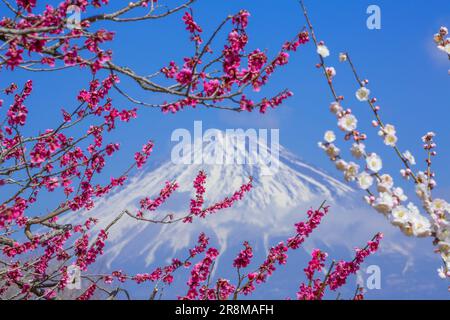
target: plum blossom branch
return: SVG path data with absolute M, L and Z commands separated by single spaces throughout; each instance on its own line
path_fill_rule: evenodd
M 183 296 L 177 298 L 184 300 L 226 300 L 231 298 L 235 300 L 242 294 L 248 295 L 255 291 L 254 283 L 266 282 L 267 278 L 276 270 L 276 265 L 284 265 L 287 261 L 287 251 L 298 249 L 305 239 L 320 223 L 323 216 L 328 210 L 324 202 L 319 209 L 308 211 L 308 221 L 296 224 L 297 234 L 286 241 L 272 247 L 266 259 L 256 271 L 241 275 L 242 270 L 250 266 L 253 258 L 253 249 L 249 242 L 245 241 L 241 250 L 233 261 L 233 266 L 238 272 L 238 281 L 236 285 L 226 279 L 219 277 L 213 281 L 212 271 L 220 252 L 211 245 L 205 234 L 200 234 L 195 247 L 189 250 L 189 255 L 183 260 L 173 259 L 172 263 L 162 268 L 158 267 L 152 273 L 139 274 L 132 276 L 120 271 L 115 271 L 110 274 L 97 275 L 95 274 L 83 275 L 83 277 L 91 279 L 94 284 L 102 282 L 110 286 L 115 280 L 121 283 L 132 281 L 138 284 L 150 282 L 155 284 L 150 299 L 154 299 L 157 293 L 162 291 L 163 286 L 172 284 L 174 280 L 174 273 L 181 268 L 189 269 L 189 277 L 186 283 L 188 292 Z M 322 300 L 327 288 L 334 292 L 343 286 L 351 275 L 356 273 L 367 257 L 377 251 L 382 235 L 378 233 L 363 249 L 356 249 L 355 258 L 351 261 L 341 261 L 332 263 L 323 281 L 319 279 L 314 279 L 315 273 L 323 270 L 327 254 L 317 249 L 313 250 L 312 259 L 304 270 L 307 282 L 301 284 L 296 298 L 303 300 Z M 355 295 L 352 299 L 359 300 L 364 298 L 361 288 L 357 287 Z M 90 286 L 81 297 L 91 298 L 95 287 Z M 200 255 L 204 256 L 194 264 L 192 260 Z
M 411 202 L 404 206 L 402 202 L 408 200 L 401 187 L 394 187 L 394 179 L 388 174 L 380 174 L 382 167 L 382 158 L 375 153 L 367 152 L 365 146 L 362 142 L 367 139 L 367 135 L 356 130 L 358 121 L 350 109 L 345 109 L 340 105 L 345 97 L 337 95 L 333 82 L 336 72 L 335 68 L 326 66 L 325 58 L 329 56 L 330 52 L 323 42 L 318 42 L 314 30 L 303 2 L 299 0 L 321 63 L 316 65 L 323 70 L 329 87 L 335 100 L 329 108 L 338 118 L 338 127 L 346 133 L 345 140 L 352 138 L 356 142 L 352 145 L 351 152 L 356 159 L 364 158 L 366 166 L 365 170 L 359 174 L 359 165 L 353 162 L 345 162 L 340 155 L 340 150 L 332 143 L 337 139 L 333 131 L 326 131 L 323 142 L 319 142 L 319 146 L 324 149 L 328 156 L 336 165 L 337 169 L 344 172 L 345 179 L 349 182 L 356 180 L 359 186 L 369 194 L 365 198 L 367 202 L 379 212 L 385 215 L 392 224 L 399 227 L 407 236 L 426 237 L 431 237 L 445 265 L 439 269 L 439 275 L 443 278 L 450 278 L 450 224 L 449 220 L 450 206 L 444 199 L 432 199 L 431 191 L 435 186 L 434 174 L 431 170 L 431 158 L 437 154 L 434 150 L 436 146 L 433 140 L 435 135 L 432 131 L 423 136 L 424 148 L 427 152 L 427 168 L 425 173 L 421 171 L 414 173 L 410 167 L 416 164 L 414 156 L 408 151 L 401 153 L 397 146 L 396 128 L 392 125 L 383 123 L 379 113 L 380 107 L 376 105 L 377 99 L 370 96 L 371 92 L 367 87 L 369 81 L 360 78 L 348 53 L 341 53 L 339 57 L 341 62 L 348 62 L 359 87 L 356 93 L 356 97 L 359 101 L 368 103 L 375 117 L 372 126 L 380 128 L 378 133 L 383 139 L 385 144 L 393 148 L 405 168 L 400 171 L 401 175 L 407 179 L 411 177 L 416 186 L 416 193 L 429 217 L 422 215 L 417 207 Z M 370 190 L 376 178 L 377 184 L 377 194 Z M 440 30 L 444 34 L 445 30 Z
M 139 101 L 114 85 L 118 92 L 134 103 L 160 108 L 164 112 L 176 112 L 186 107 L 202 106 L 237 111 L 242 111 L 245 98 L 244 90 L 251 85 L 256 92 L 265 84 L 276 67 L 284 65 L 288 62 L 288 51 L 295 51 L 298 46 L 308 40 L 302 32 L 289 45 L 282 48 L 279 54 L 269 64 L 266 54 L 257 49 L 248 54 L 245 50 L 248 40 L 246 31 L 249 13 L 243 10 L 235 15 L 227 16 L 219 25 L 204 45 L 201 36 L 203 30 L 193 18 L 190 6 L 194 1 L 190 0 L 160 15 L 153 15 L 154 11 L 162 7 L 154 1 L 141 1 L 132 2 L 116 12 L 95 15 L 80 21 L 79 28 L 67 30 L 66 12 L 73 2 L 66 0 L 56 8 L 48 7 L 42 14 L 34 13 L 35 5 L 28 3 L 18 3 L 19 8 L 26 6 L 28 14 L 22 17 L 19 23 L 9 19 L 0 24 L 0 41 L 4 42 L 6 53 L 1 56 L 0 67 L 4 65 L 11 70 L 18 67 L 27 70 L 44 71 L 39 65 L 48 66 L 50 70 L 60 70 L 70 66 L 89 67 L 94 74 L 101 70 L 107 70 L 115 74 L 121 74 L 132 79 L 144 90 L 176 97 L 175 101 L 152 104 Z M 154 73 L 150 76 L 142 76 L 132 69 L 115 64 L 112 59 L 112 51 L 100 47 L 114 39 L 114 33 L 103 29 L 92 31 L 93 25 L 103 20 L 122 22 L 130 22 L 164 17 L 175 13 L 185 8 L 190 10 L 183 15 L 183 20 L 195 46 L 194 56 L 185 57 L 183 67 L 171 62 L 169 67 L 163 67 L 160 72 Z M 264 98 L 259 102 L 246 103 L 245 110 L 250 111 L 258 106 L 263 113 L 269 107 L 275 107 L 292 94 L 286 90 L 271 98 Z M 228 37 L 228 42 L 218 56 L 206 59 L 213 54 L 212 43 L 230 20 L 233 28 Z M 173 85 L 166 86 L 153 81 L 159 75 L 176 81 Z M 128 14 L 150 6 L 150 10 L 146 15 L 135 17 L 121 17 Z M 90 5 L 86 2 L 76 2 L 82 12 L 88 11 Z M 222 64 L 223 75 L 214 75 L 217 69 L 209 70 L 217 64 Z M 36 58 L 25 60 L 24 51 L 29 50 L 30 56 L 37 54 Z M 94 7 L 107 7 L 107 1 L 102 4 L 95 2 Z M 83 41 L 83 46 L 80 45 L 74 41 Z M 244 67 L 246 59 L 248 68 Z M 205 66 L 198 70 L 201 65 Z

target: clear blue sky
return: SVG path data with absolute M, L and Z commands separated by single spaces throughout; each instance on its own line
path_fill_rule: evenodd
M 437 132 L 438 154 L 434 163 L 438 185 L 435 195 L 448 198 L 450 194 L 450 172 L 448 168 L 450 157 L 449 107 L 450 63 L 445 56 L 434 47 L 432 37 L 442 24 L 450 27 L 450 2 L 446 0 L 424 1 L 364 1 L 307 0 L 306 4 L 319 39 L 326 42 L 332 53 L 327 61 L 337 68 L 336 86 L 339 93 L 347 97 L 346 106 L 351 107 L 360 119 L 362 127 L 370 136 L 369 147 L 384 156 L 386 166 L 396 177 L 400 166 L 392 151 L 382 145 L 370 125 L 371 115 L 367 105 L 357 102 L 354 97 L 356 86 L 348 66 L 337 63 L 337 54 L 342 51 L 349 51 L 362 77 L 370 79 L 370 88 L 379 101 L 384 122 L 396 124 L 399 137 L 399 148 L 413 151 L 420 167 L 424 165 L 420 137 L 429 130 Z M 171 146 L 170 133 L 177 128 L 193 129 L 193 120 L 204 120 L 203 128 L 279 128 L 281 143 L 306 161 L 337 176 L 334 167 L 317 147 L 317 141 L 321 139 L 325 130 L 335 128 L 335 118 L 327 111 L 331 96 L 325 81 L 315 66 L 318 59 L 310 43 L 291 56 L 290 64 L 277 72 L 259 96 L 270 96 L 287 87 L 296 94 L 282 106 L 265 114 L 242 114 L 213 110 L 186 110 L 174 115 L 165 115 L 156 110 L 144 109 L 139 111 L 139 119 L 132 125 L 122 126 L 110 138 L 122 141 L 122 156 L 138 149 L 151 137 L 156 143 L 155 161 L 165 158 Z M 172 60 L 181 63 L 183 57 L 191 54 L 192 46 L 182 24 L 181 13 L 163 20 L 138 22 L 133 24 L 106 24 L 107 28 L 117 32 L 113 46 L 115 62 L 132 68 L 143 74 L 151 74 Z M 250 47 L 267 49 L 269 54 L 276 54 L 284 41 L 290 39 L 306 24 L 296 0 L 272 1 L 229 0 L 215 1 L 199 0 L 193 7 L 196 19 L 207 35 L 227 15 L 244 8 L 251 12 L 249 29 Z M 1 87 L 12 81 L 22 82 L 31 77 L 35 80 L 35 90 L 29 101 L 31 130 L 42 130 L 52 126 L 53 121 L 60 116 L 61 106 L 70 109 L 74 106 L 77 93 L 91 77 L 88 73 L 76 70 L 42 74 L 32 74 L 19 71 L 13 73 L 2 71 Z M 382 30 L 368 30 L 366 26 L 366 9 L 371 3 L 381 7 Z M 162 102 L 160 98 L 149 92 L 143 92 L 129 80 L 123 79 L 121 87 L 142 100 L 150 102 Z M 125 167 L 128 162 L 116 161 L 109 167 L 112 174 Z M 117 96 L 116 105 L 130 107 L 130 103 Z

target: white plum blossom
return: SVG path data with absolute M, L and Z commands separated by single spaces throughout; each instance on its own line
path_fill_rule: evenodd
M 347 61 L 347 54 L 345 53 L 340 53 L 339 56 L 339 60 L 340 62 L 344 62 Z
M 418 171 L 416 175 L 419 180 L 420 181 L 425 184 L 428 180 L 428 176 L 422 171 Z
M 346 170 L 348 165 L 347 162 L 341 159 L 337 160 L 335 164 L 337 169 L 340 171 L 344 171 Z
M 384 142 L 386 145 L 394 147 L 395 146 L 397 141 L 396 130 L 394 126 L 390 124 L 387 124 L 379 130 L 378 133 L 379 136 L 384 137 Z
M 441 241 L 438 243 L 439 249 L 446 251 L 450 249 L 450 239 L 447 238 L 447 241 Z
M 426 185 L 427 184 L 420 183 L 416 185 L 415 191 L 417 196 L 422 200 L 427 200 L 429 197 L 429 191 Z
M 431 204 L 430 209 L 433 212 L 446 212 L 444 211 L 450 212 L 450 207 L 448 203 L 445 200 L 437 198 L 438 199 L 434 199 Z
M 423 216 L 419 214 L 414 216 L 412 222 L 412 231 L 414 236 L 419 237 L 427 237 L 431 235 L 431 224 L 429 220 Z
M 392 214 L 392 224 L 399 227 L 403 227 L 404 225 L 408 223 L 410 214 L 409 209 L 404 206 L 401 205 L 396 207 L 392 210 L 391 216 Z
M 380 180 L 379 184 L 381 184 L 388 190 L 390 190 L 394 185 L 394 181 L 391 175 L 387 174 L 384 174 L 380 176 Z
M 350 132 L 356 129 L 357 127 L 357 120 L 355 116 L 351 114 L 347 114 L 339 119 L 338 121 L 338 125 L 341 130 L 348 132 Z
M 359 165 L 353 162 L 349 162 L 346 168 L 344 173 L 344 177 L 346 181 L 353 181 L 355 180 L 359 170 Z
M 410 166 L 416 165 L 416 158 L 407 150 L 400 154 L 397 148 L 398 138 L 395 126 L 391 124 L 384 124 L 379 115 L 379 107 L 374 105 L 377 99 L 372 97 L 368 87 L 369 80 L 358 81 L 359 86 L 355 93 L 356 98 L 362 102 L 368 101 L 376 115 L 376 119 L 372 121 L 373 128 L 378 128 L 378 134 L 383 141 L 385 145 L 393 147 L 405 166 L 399 171 L 404 178 L 414 180 L 416 193 L 421 202 L 422 207 L 428 215 L 422 215 L 417 207 L 412 203 L 404 205 L 408 198 L 402 188 L 394 186 L 393 176 L 379 172 L 383 169 L 383 161 L 379 155 L 367 151 L 364 143 L 367 138 L 366 134 L 357 131 L 358 120 L 352 113 L 351 109 L 347 109 L 340 105 L 343 96 L 336 97 L 335 101 L 330 104 L 330 111 L 338 118 L 337 123 L 339 129 L 345 132 L 345 140 L 353 140 L 350 150 L 353 157 L 357 159 L 365 159 L 366 167 L 359 173 L 360 168 L 357 163 L 344 161 L 340 156 L 340 150 L 334 145 L 336 137 L 333 131 L 326 131 L 324 137 L 325 141 L 319 144 L 335 164 L 337 169 L 342 172 L 346 181 L 355 181 L 360 188 L 368 192 L 364 197 L 365 201 L 377 211 L 384 214 L 392 224 L 399 227 L 403 233 L 409 236 L 422 237 L 432 237 L 437 252 L 441 255 L 445 266 L 437 270 L 441 278 L 450 278 L 450 204 L 442 199 L 433 199 L 430 192 L 436 184 L 433 172 L 428 168 L 426 173 L 420 172 L 414 174 Z M 442 27 L 434 37 L 437 47 L 450 56 L 450 40 L 447 28 Z M 434 132 L 428 132 L 422 137 L 424 148 L 430 156 L 435 156 Z M 317 46 L 317 53 L 323 58 L 329 57 L 330 51 L 321 41 Z M 323 65 L 326 77 L 330 80 L 337 74 L 334 67 Z M 349 61 L 349 57 L 344 53 L 339 53 L 339 62 Z M 432 159 L 428 158 L 427 162 L 429 167 Z M 354 69 L 357 80 L 359 77 Z M 335 93 L 331 83 L 331 90 Z
M 434 34 L 433 38 L 435 42 L 436 43 L 440 43 L 442 41 L 442 37 L 439 33 L 435 33 L 437 34 Z M 439 46 L 438 47 L 439 49 Z
M 441 241 L 442 241 L 446 242 L 444 241 L 449 240 L 450 242 L 450 226 L 445 227 L 447 228 L 439 228 L 436 233 L 436 237 Z
M 435 133 L 433 132 L 428 132 L 423 136 L 421 137 L 423 138 L 421 138 L 424 143 L 428 142 L 430 140 L 434 137 L 435 137 Z
M 382 161 L 380 157 L 375 153 L 371 153 L 366 159 L 367 167 L 370 171 L 377 172 L 381 170 L 382 168 Z
M 330 144 L 326 150 L 327 155 L 331 158 L 333 159 L 340 155 L 340 149 L 335 146 L 336 145 Z
M 343 111 L 343 109 L 338 102 L 332 102 L 330 105 L 330 111 L 335 114 L 337 114 Z
M 390 124 L 386 124 L 378 133 L 378 135 L 382 136 L 385 135 L 394 135 L 396 134 L 396 130 L 394 126 Z
M 369 100 L 370 90 L 365 87 L 360 87 L 356 92 L 356 96 L 359 101 L 367 101 Z
M 450 54 L 450 43 L 448 43 L 444 45 L 438 45 L 437 48 L 442 51 L 448 54 L 449 56 Z
M 408 150 L 403 153 L 403 157 L 410 163 L 408 164 L 415 165 L 416 163 L 415 159 L 414 157 L 410 151 Z
M 353 143 L 351 149 L 350 148 L 351 153 L 355 158 L 359 159 L 365 155 L 365 145 L 362 143 Z
M 401 206 L 395 207 L 392 211 L 392 224 L 399 226 L 404 233 L 409 236 L 413 235 L 417 237 L 426 237 L 431 235 L 432 227 L 430 221 L 425 217 L 420 214 L 419 210 L 413 203 L 409 203 L 407 207 Z
M 394 134 L 396 134 L 396 130 L 394 125 L 390 124 L 386 124 L 383 129 L 386 134 L 396 135 Z
M 391 194 L 387 192 L 381 192 L 378 197 L 374 200 L 373 207 L 379 212 L 385 214 L 387 214 L 392 211 L 392 210 L 395 205 L 395 201 Z
M 417 206 L 416 206 L 411 202 L 409 202 L 407 206 L 407 207 L 409 210 L 411 214 L 411 215 L 415 216 L 420 215 L 420 212 Z
M 336 136 L 334 132 L 330 130 L 329 130 L 327 131 L 326 131 L 324 135 L 324 139 L 327 143 L 331 143 L 335 141 L 336 140 Z
M 366 172 L 361 172 L 357 177 L 358 186 L 362 189 L 365 190 L 369 189 L 372 185 L 374 180 L 372 176 Z
M 332 78 L 336 75 L 336 71 L 334 67 L 327 67 L 326 70 L 326 72 L 330 78 Z
M 450 277 L 450 273 L 449 272 L 445 270 L 443 266 L 441 266 L 441 267 L 437 269 L 439 277 L 442 279 L 447 279 L 445 278 Z
M 441 252 L 450 252 L 450 238 L 449 241 L 441 241 L 438 243 L 438 247 Z M 441 253 L 442 258 L 446 261 L 447 267 L 448 268 L 450 269 L 450 254 L 444 254 L 446 253 L 442 254 Z
M 441 247 L 438 243 L 439 250 L 440 248 L 441 257 L 443 260 L 445 264 L 445 268 L 447 269 L 447 276 L 450 277 L 450 243 L 447 243 L 446 247 Z
M 328 144 L 323 144 L 321 141 L 319 144 L 319 147 L 325 150 L 325 152 L 331 160 L 335 160 L 337 156 L 338 157 L 340 153 L 340 149 L 338 148 L 333 144 L 332 143 Z
M 388 146 L 394 147 L 396 144 L 398 139 L 397 139 L 396 135 L 395 135 L 390 134 L 386 135 L 384 139 L 384 143 Z
M 364 195 L 366 196 L 363 197 L 367 204 L 372 205 L 375 199 L 373 196 Z
M 401 176 L 407 180 L 409 180 L 410 175 L 406 172 L 408 171 L 404 169 L 400 169 L 400 172 Z
M 406 201 L 408 199 L 407 197 L 404 193 L 403 189 L 399 187 L 397 187 L 393 189 L 393 195 L 397 197 L 400 201 Z
M 319 44 L 317 47 L 317 53 L 323 58 L 325 58 L 329 56 L 330 54 L 330 52 L 328 48 L 323 44 Z
M 419 182 L 425 186 L 423 186 L 424 190 L 426 190 L 428 185 L 431 186 L 435 187 L 436 186 L 436 182 L 433 178 L 429 178 L 427 174 L 422 171 L 418 171 L 420 172 L 417 172 L 416 176 Z M 424 194 L 425 196 L 429 194 L 429 192 L 427 192 Z M 416 189 L 416 194 L 418 191 L 416 187 Z M 424 197 L 423 200 L 425 199 Z

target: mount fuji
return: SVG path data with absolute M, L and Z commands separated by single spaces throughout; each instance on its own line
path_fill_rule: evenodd
M 305 210 L 326 200 L 329 205 L 342 201 L 349 201 L 354 195 L 354 190 L 318 169 L 301 161 L 286 149 L 277 144 L 269 146 L 258 141 L 256 149 L 242 148 L 224 134 L 219 134 L 217 143 L 201 143 L 202 164 L 175 164 L 170 161 L 132 178 L 128 185 L 115 194 L 99 202 L 94 210 L 84 214 L 101 219 L 98 228 L 102 228 L 115 218 L 124 209 L 136 213 L 140 199 L 146 197 L 156 197 L 166 181 L 177 181 L 180 186 L 175 195 L 168 199 L 155 215 L 150 214 L 152 218 L 161 218 L 170 213 L 177 217 L 189 211 L 189 200 L 194 196 L 193 182 L 200 169 L 207 174 L 205 206 L 215 203 L 232 194 L 252 176 L 254 188 L 231 208 L 220 211 L 204 219 L 197 219 L 191 224 L 153 225 L 124 216 L 120 222 L 113 227 L 109 240 L 111 249 L 106 253 L 108 264 L 118 259 L 123 259 L 121 253 L 125 250 L 129 259 L 139 259 L 147 266 L 154 261 L 156 251 L 164 246 L 176 252 L 192 242 L 200 232 L 204 231 L 217 238 L 222 251 L 236 240 L 242 242 L 237 235 L 244 231 L 246 235 L 257 237 L 267 242 L 270 236 L 282 235 L 292 231 L 292 223 L 303 218 Z M 216 156 L 218 148 L 227 153 L 233 148 L 234 157 L 244 159 L 256 158 L 264 152 L 271 158 L 264 162 L 276 167 L 270 174 L 264 173 L 259 164 L 214 164 L 212 160 Z M 279 151 L 276 158 L 271 152 L 275 147 Z M 192 148 L 193 154 L 199 151 Z

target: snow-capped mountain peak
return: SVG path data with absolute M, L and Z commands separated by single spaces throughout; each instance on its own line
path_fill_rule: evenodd
M 234 145 L 229 136 L 218 132 L 215 140 L 194 141 L 193 146 L 183 156 L 191 155 L 191 160 L 183 162 L 169 160 L 153 170 L 148 170 L 130 179 L 127 185 L 118 192 L 100 201 L 94 209 L 83 214 L 82 218 L 93 216 L 101 220 L 98 228 L 102 228 L 114 219 L 122 210 L 127 209 L 131 212 L 136 212 L 139 205 L 139 200 L 145 197 L 156 197 L 166 181 L 177 181 L 181 187 L 153 217 L 163 217 L 169 213 L 180 216 L 185 215 L 189 207 L 189 201 L 193 194 L 193 182 L 200 169 L 207 174 L 205 206 L 211 205 L 238 190 L 241 185 L 248 182 L 249 176 L 253 177 L 253 188 L 245 197 L 232 208 L 223 210 L 205 219 L 195 219 L 193 224 L 177 224 L 158 226 L 133 219 L 126 216 L 111 230 L 109 252 L 105 255 L 109 264 L 126 251 L 128 259 L 141 259 L 147 264 L 152 262 L 157 250 L 164 248 L 176 251 L 186 246 L 202 231 L 209 230 L 214 234 L 224 251 L 235 233 L 244 232 L 262 234 L 265 239 L 272 235 L 282 234 L 293 228 L 291 222 L 299 219 L 298 213 L 325 200 L 331 203 L 352 193 L 352 189 L 318 169 L 303 162 L 277 143 L 269 143 L 259 138 L 255 148 L 246 143 L 244 147 Z M 240 161 L 217 163 L 217 154 L 221 152 L 229 155 L 232 151 L 234 159 L 245 159 Z M 201 152 L 201 161 L 195 160 Z M 257 160 L 252 162 L 247 159 Z

